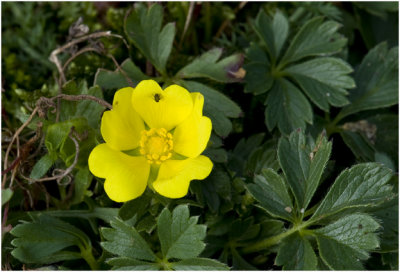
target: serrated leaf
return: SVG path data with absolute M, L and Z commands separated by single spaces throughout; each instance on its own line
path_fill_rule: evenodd
M 86 234 L 72 225 L 61 220 L 47 215 L 40 214 L 31 222 L 23 222 L 12 229 L 10 233 L 17 237 L 12 241 L 12 245 L 16 247 L 11 253 L 17 259 L 24 263 L 52 263 L 64 260 L 83 258 L 79 252 L 69 251 L 63 251 L 63 249 L 73 246 L 77 246 L 82 250 L 91 250 L 90 245 L 90 241 Z
M 118 69 L 114 71 L 110 71 L 102 68 L 99 68 L 96 73 L 94 81 L 94 85 L 97 85 L 105 89 L 118 89 L 123 88 L 129 86 L 129 83 L 126 77 L 127 76 L 132 82 L 135 86 L 141 81 L 150 78 L 142 72 L 133 62 L 131 59 L 126 59 L 120 66 L 126 75 L 126 76 Z
M 170 23 L 161 28 L 163 20 L 163 10 L 162 6 L 158 4 L 154 4 L 147 9 L 144 4 L 140 3 L 135 5 L 135 7 L 125 20 L 125 31 L 129 39 L 155 67 L 161 74 L 166 74 L 166 64 L 171 51 L 175 33 L 175 23 Z
M 265 122 L 270 131 L 277 126 L 282 133 L 287 134 L 291 133 L 294 129 L 300 128 L 304 130 L 306 126 L 306 122 L 311 124 L 312 122 L 313 115 L 311 106 L 305 96 L 300 91 L 298 88 L 288 81 L 284 79 L 280 79 L 275 81 L 274 85 L 269 93 L 266 101 Z
M 119 219 L 116 219 L 110 222 L 113 228 L 104 228 L 100 230 L 106 241 L 101 243 L 102 247 L 109 252 L 118 256 L 131 258 L 140 260 L 151 261 L 155 261 L 157 258 L 147 243 L 140 235 L 135 228 L 131 226 Z
M 285 239 L 280 246 L 275 262 L 276 265 L 283 266 L 283 270 L 317 270 L 317 258 L 314 251 L 311 246 L 310 242 L 306 238 L 302 236 L 299 233 L 295 233 Z
M 160 270 L 160 265 L 157 263 L 152 263 L 126 257 L 114 257 L 116 258 L 111 258 L 106 261 L 109 265 L 113 266 L 114 271 L 115 270 L 123 270 L 127 271 L 136 270 L 152 270 L 152 271 L 156 270 Z
M 220 60 L 219 59 L 222 53 L 222 48 L 216 48 L 206 52 L 178 71 L 176 76 L 180 78 L 207 78 L 212 79 L 216 81 L 228 83 L 231 82 L 236 82 L 239 80 L 233 75 L 241 66 L 243 62 L 243 54 L 235 54 Z
M 229 268 L 227 265 L 220 262 L 216 260 L 205 258 L 190 258 L 192 259 L 188 259 L 182 260 L 178 262 L 173 263 L 171 266 L 174 270 L 184 271 L 189 270 L 193 271 L 200 270 L 214 270 L 212 271 L 218 270 L 216 271 L 223 270 L 229 270 Z
M 362 163 L 345 170 L 338 176 L 330 190 L 317 209 L 312 218 L 317 219 L 329 216 L 349 208 L 360 207 L 373 206 L 391 195 L 391 186 L 387 184 L 393 174 L 390 169 L 386 168 L 379 164 L 375 163 Z
M 278 145 L 278 159 L 287 181 L 294 194 L 298 208 L 306 210 L 320 182 L 321 177 L 329 158 L 331 150 L 331 143 L 327 141 L 325 137 L 321 135 L 313 150 L 307 143 L 303 132 L 297 131 L 290 135 L 289 139 L 281 138 Z
M 202 252 L 205 247 L 203 240 L 205 238 L 206 230 L 206 225 L 196 225 L 198 218 L 189 216 L 189 208 L 185 205 L 177 206 L 172 213 L 166 208 L 161 213 L 157 221 L 158 235 L 160 240 L 162 253 L 164 258 L 168 259 L 172 258 L 183 259 L 195 258 Z
M 270 214 L 276 217 L 279 217 L 291 221 L 292 219 L 292 215 L 293 205 L 290 198 L 286 185 L 284 181 L 274 170 L 270 169 L 265 169 L 262 171 L 262 175 L 257 175 L 254 179 L 254 184 L 246 185 L 249 191 L 257 201 L 259 201 L 262 208 L 263 208 Z
M 329 111 L 329 105 L 340 107 L 344 106 L 349 103 L 348 99 L 346 97 L 348 93 L 345 89 L 350 89 L 355 87 L 355 82 L 348 74 L 353 71 L 349 64 L 338 58 L 324 57 L 326 58 L 318 58 L 288 67 L 285 70 L 299 85 L 302 89 L 315 104 L 324 111 Z
M 329 21 L 323 22 L 323 17 L 315 17 L 306 22 L 297 33 L 283 57 L 280 63 L 287 63 L 294 62 L 308 56 L 322 56 L 335 53 L 340 51 L 346 43 L 348 39 L 335 35 L 341 24 L 333 21 Z
M 252 25 L 256 33 L 260 37 L 267 47 L 269 52 L 272 59 L 276 59 L 278 58 L 283 45 L 287 38 L 288 33 L 289 29 L 289 25 L 288 21 L 282 13 L 278 10 L 275 14 L 272 21 L 262 9 L 261 9 Z
M 53 164 L 55 162 L 50 154 L 46 154 L 43 156 L 37 161 L 32 169 L 30 176 L 30 178 L 34 179 L 38 179 L 44 176 Z
M 246 55 L 249 60 L 249 63 L 245 64 L 244 68 L 246 71 L 245 80 L 246 84 L 244 92 L 247 93 L 253 93 L 254 95 L 258 95 L 267 92 L 272 87 L 274 80 L 270 70 L 270 64 L 267 56 L 263 50 L 256 44 L 252 43 L 246 51 Z
M 364 58 L 361 64 L 355 73 L 355 79 L 357 88 L 351 91 L 349 97 L 351 104 L 342 109 L 339 115 L 341 119 L 347 116 L 361 111 L 387 107 L 398 103 L 398 46 L 388 50 L 386 43 L 381 43 L 369 51 L 369 52 Z
M 188 81 L 183 81 L 179 83 L 191 92 L 199 92 L 203 94 L 204 98 L 204 115 L 209 117 L 212 122 L 214 131 L 220 136 L 225 137 L 229 134 L 232 129 L 232 124 L 228 117 L 236 118 L 240 116 L 241 111 L 240 107 L 233 101 L 228 97 L 220 92 L 204 84 L 193 81 Z
M 368 251 L 375 249 L 379 246 L 379 240 L 377 236 L 374 232 L 381 226 L 371 217 L 365 214 L 354 214 L 342 218 L 314 232 L 318 234 L 317 239 L 320 254 L 325 263 L 332 269 L 339 270 L 361 270 L 364 268 L 359 260 L 366 260 L 369 256 Z

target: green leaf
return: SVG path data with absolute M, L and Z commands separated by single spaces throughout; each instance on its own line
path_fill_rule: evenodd
M 341 25 L 339 23 L 332 21 L 323 22 L 323 17 L 316 17 L 311 19 L 304 24 L 291 42 L 289 47 L 283 57 L 281 63 L 287 63 L 294 62 L 308 56 L 324 56 L 339 52 L 347 42 L 347 39 L 335 34 Z
M 206 258 L 190 258 L 192 259 L 188 259 L 182 260 L 178 262 L 173 263 L 171 266 L 174 270 L 184 271 L 189 270 L 193 271 L 200 270 L 211 270 L 215 271 L 222 270 L 229 270 L 229 268 L 227 265 L 215 260 Z
M 245 80 L 246 83 L 244 93 L 253 93 L 254 95 L 258 95 L 266 92 L 271 89 L 274 79 L 271 73 L 270 68 L 270 64 L 267 56 L 263 50 L 255 43 L 251 43 L 250 47 L 246 51 L 246 55 L 249 60 L 249 62 L 243 66 L 246 71 Z
M 313 150 L 306 142 L 304 133 L 300 131 L 296 131 L 290 135 L 289 139 L 281 138 L 278 145 L 278 159 L 284 173 L 287 181 L 294 194 L 298 208 L 306 210 L 319 184 L 323 172 L 329 159 L 331 148 L 331 143 L 327 141 L 325 137 L 321 134 Z
M 313 102 L 320 108 L 325 111 L 329 111 L 329 105 L 340 107 L 344 106 L 349 103 L 346 97 L 348 93 L 345 89 L 350 89 L 355 87 L 355 81 L 347 75 L 353 71 L 349 64 L 338 58 L 324 57 L 326 58 L 317 58 L 298 64 L 286 68 L 284 72 L 287 72 L 294 79 Z
M 85 196 L 89 194 L 90 196 L 91 192 L 88 189 L 90 185 L 93 178 L 93 176 L 90 172 L 88 167 L 84 167 L 86 168 L 79 169 L 75 175 L 74 178 L 74 195 L 71 201 L 71 204 L 76 204 L 81 203 L 84 199 Z
M 111 223 L 112 228 L 102 228 L 101 231 L 102 234 L 106 240 L 105 242 L 101 242 L 101 246 L 106 250 L 111 253 L 119 256 L 148 261 L 155 261 L 157 258 L 147 243 L 140 235 L 135 228 L 131 226 L 119 219 L 114 219 Z
M 2 189 L 1 192 L 1 196 L 2 206 L 6 203 L 12 198 L 13 194 L 14 193 L 12 189 L 8 188 L 4 189 Z
M 111 258 L 106 261 L 109 265 L 113 266 L 113 270 L 124 270 L 128 271 L 135 270 L 152 270 L 150 271 L 160 270 L 160 265 L 157 263 L 152 263 L 126 257 L 114 257 L 116 258 Z
M 355 79 L 357 88 L 351 91 L 349 97 L 351 104 L 342 109 L 343 110 L 338 114 L 341 119 L 347 116 L 361 111 L 388 107 L 398 103 L 398 46 L 388 50 L 386 43 L 381 43 L 372 49 L 364 58 L 361 64 L 355 72 Z
M 12 245 L 16 247 L 11 253 L 17 259 L 24 263 L 36 263 L 45 264 L 54 263 L 63 260 L 82 258 L 81 253 L 73 251 L 64 251 L 62 250 L 72 246 L 76 246 L 83 250 L 91 250 L 90 241 L 86 234 L 74 226 L 59 219 L 44 214 L 40 214 L 31 222 L 23 222 L 12 229 L 10 233 L 17 237 L 12 241 Z
M 123 88 L 129 86 L 129 82 L 123 73 L 118 69 L 114 71 L 110 71 L 105 69 L 99 68 L 96 73 L 94 81 L 94 85 L 97 85 L 105 89 L 118 89 Z M 121 64 L 121 68 L 129 79 L 130 79 L 135 86 L 141 81 L 144 80 L 149 79 L 149 77 L 142 73 L 142 71 L 135 65 L 131 59 L 127 59 Z
M 300 91 L 298 88 L 288 81 L 284 79 L 276 80 L 268 96 L 266 102 L 267 107 L 265 111 L 265 122 L 270 132 L 276 125 L 282 133 L 288 134 L 299 127 L 304 130 L 306 126 L 306 122 L 311 124 L 312 122 L 313 115 L 311 106 L 305 96 Z
M 257 34 L 266 45 L 272 59 L 276 59 L 278 58 L 283 45 L 287 38 L 289 29 L 289 25 L 288 21 L 282 13 L 278 10 L 273 17 L 272 21 L 263 10 L 260 10 L 252 26 Z
M 93 128 L 99 128 L 100 124 L 101 115 L 104 110 L 104 106 L 100 105 L 97 103 L 93 101 L 87 100 L 82 100 L 84 101 L 79 101 L 76 108 L 75 116 L 78 117 L 84 117 L 88 120 L 88 124 Z M 82 94 L 86 94 L 94 96 L 103 99 L 103 95 L 102 90 L 98 87 L 100 86 L 96 86 L 92 87 L 88 90 L 81 93 Z
M 241 110 L 239 106 L 233 101 L 228 97 L 220 92 L 204 84 L 193 81 L 188 81 L 183 81 L 179 83 L 191 92 L 199 92 L 203 94 L 204 98 L 204 115 L 209 117 L 211 119 L 214 131 L 220 136 L 225 137 L 229 134 L 232 129 L 232 124 L 228 117 L 235 118 L 239 117 Z
M 50 154 L 46 154 L 37 161 L 34 166 L 31 172 L 30 177 L 32 179 L 38 179 L 44 176 L 48 171 L 53 164 L 55 162 Z
M 144 4 L 140 3 L 135 5 L 135 7 L 125 20 L 125 31 L 129 39 L 143 54 L 155 67 L 161 74 L 166 75 L 166 64 L 171 51 L 175 33 L 175 24 L 173 23 L 166 24 L 161 30 L 161 26 L 163 21 L 163 10 L 162 6 L 158 4 L 154 4 L 147 9 Z
M 283 266 L 283 270 L 317 270 L 317 258 L 314 251 L 311 246 L 310 242 L 306 238 L 302 236 L 297 232 L 286 238 L 280 246 L 275 262 L 276 265 Z
M 337 270 L 363 270 L 363 267 L 360 261 L 368 258 L 369 256 L 368 252 L 379 247 L 379 240 L 375 232 L 380 226 L 373 218 L 365 214 L 353 214 L 342 218 L 333 223 L 315 231 L 318 234 L 317 239 L 320 255 L 325 263 L 332 269 Z
M 359 207 L 374 206 L 391 195 L 391 186 L 387 184 L 392 175 L 391 170 L 377 163 L 362 163 L 364 164 L 359 164 L 343 171 L 336 180 L 326 196 L 317 209 L 312 218 L 319 219 L 326 217 L 350 208 Z
M 181 69 L 176 76 L 180 78 L 207 78 L 212 79 L 216 81 L 228 83 L 238 81 L 234 74 L 241 66 L 243 62 L 243 54 L 235 54 L 218 61 L 222 54 L 222 48 L 216 48 L 206 52 Z
M 374 161 L 374 154 L 375 150 L 371 143 L 367 140 L 365 136 L 357 132 L 350 131 L 346 130 L 344 130 L 340 132 L 341 136 L 346 145 L 349 147 L 357 159 L 360 159 L 364 161 Z
M 196 225 L 198 218 L 196 217 L 189 217 L 189 208 L 185 205 L 177 206 L 172 213 L 166 208 L 161 213 L 157 221 L 158 233 L 161 245 L 161 250 L 164 258 L 168 259 L 172 258 L 183 259 L 195 258 L 202 252 L 205 247 L 204 239 L 206 234 L 206 225 Z
M 276 217 L 279 217 L 291 221 L 292 217 L 293 204 L 292 204 L 288 190 L 284 181 L 274 170 L 270 169 L 262 169 L 262 175 L 257 175 L 254 179 L 254 184 L 246 185 L 249 191 L 257 201 L 259 201 L 262 208 L 264 209 L 270 214 Z
M 84 118 L 78 118 L 72 119 L 67 121 L 56 123 L 49 125 L 46 132 L 45 140 L 45 144 L 50 153 L 56 152 L 67 139 L 72 127 L 76 129 L 78 133 L 82 132 L 83 128 L 87 127 L 87 120 Z

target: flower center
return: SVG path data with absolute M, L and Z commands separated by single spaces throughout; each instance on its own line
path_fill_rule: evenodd
M 153 164 L 151 163 L 159 164 L 168 159 L 172 156 L 173 142 L 171 133 L 167 132 L 167 130 L 163 128 L 152 128 L 149 130 L 144 130 L 140 133 L 142 134 L 140 142 L 140 153 L 146 157 L 148 163 Z

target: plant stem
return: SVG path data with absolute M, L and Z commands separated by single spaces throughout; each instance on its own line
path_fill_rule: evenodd
M 307 221 L 297 225 L 296 225 L 292 228 L 291 228 L 287 231 L 260 241 L 252 245 L 243 248 L 243 253 L 248 253 L 257 252 L 261 250 L 265 249 L 278 243 L 283 239 L 292 234 L 305 228 L 311 224 L 315 222 L 313 221 Z
M 81 251 L 82 258 L 87 262 L 91 269 L 92 270 L 98 270 L 98 264 L 94 257 L 92 253 L 91 247 L 88 247 L 90 248 Z

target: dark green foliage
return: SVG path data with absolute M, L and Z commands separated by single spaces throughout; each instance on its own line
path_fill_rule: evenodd
M 272 270 L 398 270 L 398 2 L 169 2 L 149 3 L 107 2 L 3 2 L 2 10 L 2 270 Z M 112 202 L 104 191 L 104 179 L 94 177 L 88 167 L 88 157 L 93 148 L 104 141 L 100 131 L 101 118 L 118 89 L 135 85 L 146 79 L 156 80 L 163 88 L 176 84 L 204 96 L 203 114 L 212 120 L 211 137 L 203 154 L 213 161 L 212 173 L 203 180 L 192 180 L 187 196 L 180 199 L 167 199 L 148 188 L 139 198 L 123 203 Z M 60 94 L 69 96 L 61 99 L 53 98 Z M 92 34 L 101 36 L 87 39 Z

